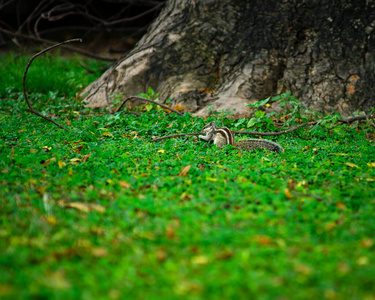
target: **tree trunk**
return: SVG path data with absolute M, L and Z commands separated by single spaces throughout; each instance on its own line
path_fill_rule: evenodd
M 290 90 L 305 106 L 324 112 L 337 110 L 345 116 L 356 110 L 368 110 L 375 105 L 375 3 L 371 0 L 308 0 L 303 1 L 273 0 L 254 1 L 246 0 L 169 0 L 160 15 L 151 26 L 148 32 L 139 42 L 132 55 L 123 60 L 113 72 L 109 70 L 84 91 L 89 94 L 96 90 L 108 78 L 108 93 L 130 96 L 145 92 L 149 86 L 160 93 L 160 99 L 174 98 L 171 105 L 179 104 L 199 116 L 205 115 L 209 106 L 213 105 L 214 110 L 235 109 L 235 116 L 248 116 L 251 110 L 244 105 Z M 85 99 L 89 107 L 102 107 L 106 105 L 103 85 L 94 96 Z

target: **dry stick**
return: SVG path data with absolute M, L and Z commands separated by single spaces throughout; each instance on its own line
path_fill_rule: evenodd
M 289 129 L 284 131 L 274 132 L 254 132 L 236 131 L 232 131 L 233 133 L 240 134 L 256 135 L 265 136 L 269 136 L 280 135 L 292 132 L 298 129 L 299 128 L 312 125 L 315 125 L 319 122 L 317 121 L 312 121 L 314 122 L 305 123 Z
M 68 129 L 67 129 L 61 125 L 50 118 L 41 114 L 41 113 L 34 109 L 32 107 L 27 96 L 26 89 L 26 78 L 28 70 L 31 64 L 35 58 L 48 51 L 55 48 L 67 43 L 74 42 L 82 42 L 82 39 L 76 38 L 78 39 L 72 39 L 56 44 L 41 51 L 33 56 L 30 60 L 25 70 L 23 78 L 23 92 L 25 100 L 31 112 L 53 123 L 62 129 L 63 129 L 68 132 Z
M 185 133 L 183 134 L 178 134 L 167 136 L 162 137 L 158 138 L 155 138 L 150 141 L 152 142 L 159 141 L 164 139 L 177 137 L 184 136 L 195 135 L 199 135 L 202 133 Z
M 172 108 L 168 106 L 157 102 L 149 99 L 138 96 L 131 96 L 124 100 L 119 107 L 116 112 L 119 112 L 127 101 L 132 99 L 136 99 L 141 100 L 148 102 L 153 103 L 162 107 L 166 109 L 168 109 L 180 115 L 181 116 L 183 116 L 183 114 Z
M 360 115 L 362 116 L 357 116 L 346 119 L 339 119 L 336 121 L 343 123 L 351 123 L 358 120 L 364 120 L 371 119 L 375 117 L 374 115 Z

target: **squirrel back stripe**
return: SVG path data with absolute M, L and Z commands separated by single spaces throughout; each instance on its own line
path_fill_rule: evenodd
M 222 127 L 217 129 L 214 131 L 214 134 L 219 134 L 223 136 L 226 140 L 228 144 L 233 145 L 235 144 L 233 133 L 226 127 Z

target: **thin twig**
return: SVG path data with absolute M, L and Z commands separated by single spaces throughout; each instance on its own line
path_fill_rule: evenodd
M 100 60 L 109 61 L 113 62 L 118 60 L 116 58 L 112 58 L 99 56 L 94 54 L 74 47 L 66 46 L 65 45 L 61 48 L 81 54 L 85 56 Z M 32 40 L 41 43 L 52 44 L 56 43 L 54 41 L 38 38 L 24 34 L 19 33 L 10 31 L 0 27 L 0 31 L 13 36 L 20 37 Z
M 319 201 L 324 201 L 324 198 L 323 198 L 319 196 L 314 194 L 306 193 L 293 192 L 294 195 L 297 196 L 302 196 L 314 198 L 318 200 Z
M 150 141 L 153 142 L 154 142 L 169 138 L 173 138 L 183 136 L 195 135 L 199 135 L 202 133 L 186 133 L 182 134 L 178 134 L 166 136 L 158 138 L 155 138 Z
M 274 132 L 256 132 L 238 131 L 232 131 L 233 133 L 240 134 L 256 135 L 265 136 L 271 136 L 280 135 L 292 132 L 302 127 L 308 126 L 315 125 L 319 122 L 317 121 L 312 121 L 314 122 L 310 122 L 302 124 L 284 131 Z
M 183 114 L 172 108 L 166 105 L 156 102 L 156 101 L 145 98 L 138 96 L 130 96 L 124 100 L 116 111 L 117 112 L 119 112 L 125 104 L 128 101 L 132 99 L 142 100 L 148 102 L 153 103 L 160 106 L 164 108 L 172 111 L 176 113 L 181 116 L 183 116 Z
M 362 116 L 357 116 L 346 119 L 339 119 L 336 121 L 343 123 L 351 123 L 358 120 L 365 120 L 375 118 L 375 116 L 373 115 L 360 115 Z
M 74 42 L 82 42 L 82 39 L 76 38 L 77 39 L 72 39 L 56 44 L 41 51 L 33 56 L 30 60 L 25 70 L 23 78 L 23 92 L 25 100 L 31 112 L 53 123 L 62 129 L 63 129 L 67 131 L 69 130 L 67 129 L 61 125 L 50 118 L 46 116 L 43 115 L 32 107 L 27 96 L 26 89 L 26 78 L 28 70 L 31 65 L 31 64 L 35 58 L 48 51 L 67 43 Z

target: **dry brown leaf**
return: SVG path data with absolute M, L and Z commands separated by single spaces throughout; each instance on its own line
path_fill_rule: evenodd
M 91 152 L 87 154 L 82 158 L 82 162 L 86 162 L 89 158 L 91 156 Z
M 189 171 L 191 167 L 191 165 L 187 165 L 187 167 L 186 165 L 178 175 L 179 177 L 183 177 L 188 175 L 187 174 Z
M 96 212 L 104 213 L 106 209 L 106 208 L 100 205 L 96 204 L 90 204 L 90 209 L 93 210 L 98 211 Z
M 127 189 L 130 188 L 130 184 L 125 181 L 121 180 L 120 179 L 119 184 L 120 186 Z
M 100 247 L 93 247 L 91 250 L 92 255 L 96 257 L 104 257 L 108 255 L 108 250 L 106 248 Z
M 83 212 L 87 212 L 86 213 L 90 211 L 90 210 L 89 206 L 83 203 L 79 202 L 71 202 L 65 205 L 67 206 L 64 207 L 73 208 Z
M 170 224 L 168 224 L 166 228 L 165 234 L 168 239 L 173 239 L 175 238 L 175 234 L 174 227 Z
M 346 210 L 347 208 L 345 204 L 339 201 L 335 203 L 336 208 L 343 210 Z
M 167 258 L 167 253 L 165 249 L 166 248 L 160 247 L 157 249 L 156 256 L 157 260 L 160 262 L 164 262 Z
M 263 235 L 257 235 L 253 237 L 253 241 L 254 241 L 260 244 L 261 245 L 265 246 L 268 245 L 272 245 L 273 242 L 272 241 L 270 237 Z

